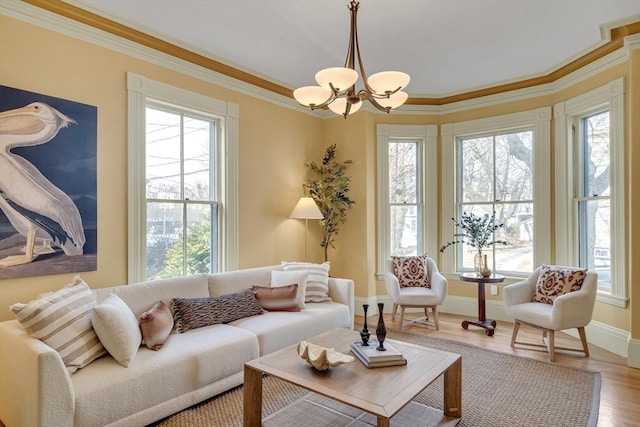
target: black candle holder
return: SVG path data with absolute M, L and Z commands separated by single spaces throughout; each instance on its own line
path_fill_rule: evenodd
M 368 342 L 371 334 L 370 333 L 367 326 L 367 312 L 369 305 L 367 304 L 363 304 L 364 316 L 364 326 L 361 332 L 360 333 L 362 341 L 362 346 L 369 346 Z
M 379 344 L 376 350 L 381 351 L 386 351 L 383 345 L 383 343 L 386 337 L 386 328 L 384 322 L 383 316 L 383 312 L 384 304 L 382 303 L 378 303 L 379 315 L 378 322 L 376 330 L 376 336 L 378 340 Z

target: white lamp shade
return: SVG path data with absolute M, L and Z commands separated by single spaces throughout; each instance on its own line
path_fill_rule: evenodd
M 343 91 L 354 85 L 358 79 L 358 73 L 353 69 L 342 67 L 335 67 L 324 69 L 316 73 L 315 78 L 317 83 L 322 87 L 331 90 L 330 82 L 334 89 L 338 91 Z
M 410 82 L 410 76 L 406 73 L 394 71 L 384 71 L 372 75 L 367 79 L 367 83 L 374 92 L 378 94 L 383 94 L 397 90 L 398 88 L 402 89 Z
M 339 115 L 344 115 L 346 109 L 347 99 L 345 98 L 338 98 L 328 105 L 330 110 Z M 362 105 L 361 100 L 356 103 L 351 105 L 351 108 L 349 114 L 350 115 L 358 111 Z
M 318 86 L 306 86 L 294 90 L 293 94 L 295 99 L 301 104 L 306 106 L 319 105 L 327 101 L 331 96 L 332 92 L 328 89 Z
M 393 109 L 398 107 L 405 103 L 408 98 L 408 94 L 402 91 L 398 91 L 387 98 L 375 99 L 381 106 L 386 107 Z
M 324 218 L 322 214 L 314 200 L 310 197 L 301 197 L 297 204 L 291 212 L 289 217 L 296 219 L 322 219 Z

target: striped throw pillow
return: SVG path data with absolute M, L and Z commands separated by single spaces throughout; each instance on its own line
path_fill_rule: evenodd
M 329 296 L 329 276 L 330 262 L 325 262 L 321 264 L 294 262 L 290 262 L 282 261 L 282 264 L 284 271 L 306 271 L 308 274 L 307 285 L 305 293 L 305 302 L 331 302 L 331 298 Z
M 99 340 L 91 324 L 91 319 L 96 302 L 95 297 L 89 287 L 83 280 L 76 276 L 73 283 L 57 291 L 43 295 L 37 299 L 26 304 L 20 303 L 13 304 L 10 308 L 29 335 L 44 342 L 59 353 L 70 375 L 106 353 L 105 349 Z

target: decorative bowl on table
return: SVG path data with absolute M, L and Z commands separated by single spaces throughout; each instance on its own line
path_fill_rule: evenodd
M 321 346 L 304 341 L 300 341 L 297 346 L 297 351 L 300 357 L 305 360 L 317 370 L 322 371 L 345 363 L 349 363 L 355 360 L 353 356 L 343 354 L 330 348 L 326 348 Z

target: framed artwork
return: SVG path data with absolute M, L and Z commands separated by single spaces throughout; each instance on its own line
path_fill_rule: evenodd
M 0 279 L 89 271 L 97 270 L 97 107 L 0 85 Z

